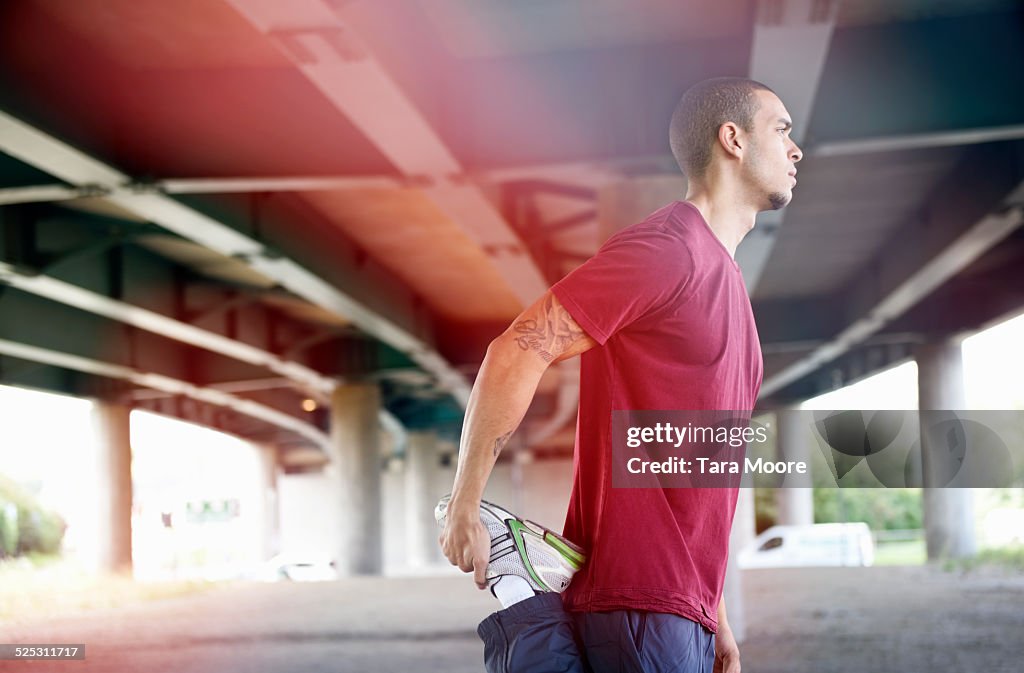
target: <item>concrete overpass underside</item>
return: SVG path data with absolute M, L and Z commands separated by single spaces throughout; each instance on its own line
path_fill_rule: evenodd
M 774 2 L 606 3 L 341 2 L 337 0 L 59 3 L 28 0 L 0 8 L 0 382 L 58 391 L 180 417 L 276 447 L 284 471 L 314 470 L 349 455 L 338 447 L 339 391 L 370 390 L 380 401 L 352 422 L 392 439 L 366 449 L 357 462 L 406 451 L 409 431 L 456 439 L 470 387 L 488 342 L 548 286 L 594 253 L 608 235 L 685 192 L 666 143 L 668 118 L 682 90 L 707 76 L 754 75 L 790 104 L 805 154 L 793 205 L 765 216 L 739 251 L 766 355 L 761 408 L 782 408 L 911 358 L 922 344 L 948 341 L 1020 311 L 1024 301 L 1024 89 L 1012 86 L 1024 57 L 1020 5 L 1012 2 Z M 527 447 L 536 457 L 571 455 L 578 372 L 570 365 L 550 371 L 527 418 Z M 378 499 L 372 482 L 352 502 Z

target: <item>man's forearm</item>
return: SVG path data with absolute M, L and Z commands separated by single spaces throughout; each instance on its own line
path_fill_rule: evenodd
M 485 486 L 499 454 L 524 417 L 546 367 L 531 353 L 522 351 L 508 336 L 504 335 L 494 341 L 489 348 L 471 393 L 460 445 L 459 458 L 450 509 L 471 511 L 475 514 Z
M 718 606 L 718 628 L 715 640 L 715 660 L 714 671 L 724 673 L 741 673 L 740 654 L 735 635 L 728 622 L 726 612 L 724 595 Z

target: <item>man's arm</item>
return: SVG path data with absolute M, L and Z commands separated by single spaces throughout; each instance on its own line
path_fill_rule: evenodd
M 727 619 L 724 595 L 718 607 L 718 632 L 715 639 L 715 656 L 714 673 L 741 673 L 739 648 Z
M 489 346 L 469 399 L 461 440 L 457 470 L 451 499 L 447 509 L 446 524 L 439 541 L 448 560 L 465 572 L 473 572 L 478 587 L 485 588 L 485 573 L 489 558 L 489 537 L 479 518 L 479 506 L 486 483 L 499 454 L 525 415 L 541 377 L 551 364 L 580 354 L 596 345 L 549 289 L 539 300 L 526 310 Z

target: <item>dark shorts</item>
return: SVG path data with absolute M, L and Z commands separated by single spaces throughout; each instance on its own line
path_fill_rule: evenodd
M 631 610 L 593 613 L 567 613 L 558 594 L 542 594 L 491 615 L 479 625 L 478 632 L 485 645 L 485 665 L 488 673 L 642 673 L 660 672 L 687 673 L 712 673 L 714 660 L 714 635 L 700 624 L 676 615 Z

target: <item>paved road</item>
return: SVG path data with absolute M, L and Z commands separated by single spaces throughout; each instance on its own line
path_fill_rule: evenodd
M 37 671 L 183 673 L 282 673 L 287 672 L 376 673 L 481 672 L 481 649 L 474 626 L 497 605 L 462 577 L 442 576 L 427 578 L 359 578 L 324 584 L 238 585 L 206 593 L 78 616 L 47 623 L 0 623 L 0 642 L 86 642 L 86 662 L 0 662 L 0 671 Z M 930 568 L 888 568 L 749 571 L 744 581 L 748 599 L 749 635 L 742 648 L 745 673 L 878 672 L 919 673 L 953 671 L 1020 672 L 1024 666 L 1024 575 L 987 571 L 963 575 Z

